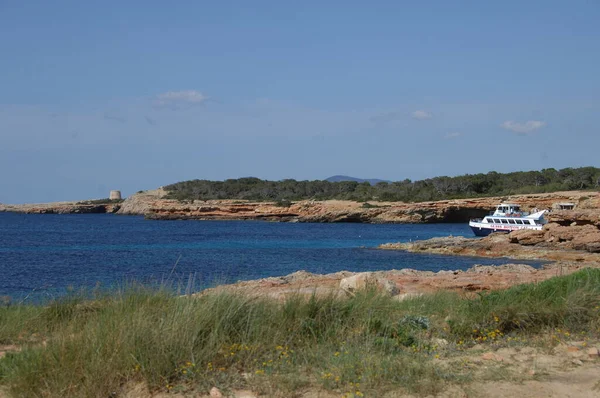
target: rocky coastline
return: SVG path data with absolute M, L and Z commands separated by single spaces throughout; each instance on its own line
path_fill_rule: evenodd
M 273 202 L 257 202 L 236 200 L 180 201 L 166 198 L 167 193 L 163 188 L 155 190 L 139 192 L 119 203 L 99 203 L 95 201 L 63 202 L 43 204 L 11 205 L 0 205 L 0 211 L 49 214 L 112 213 L 123 215 L 144 215 L 147 219 L 160 220 L 257 220 L 291 222 L 339 223 L 343 222 L 360 223 L 425 223 L 466 222 L 470 219 L 484 216 L 501 201 L 511 201 L 519 203 L 525 210 L 536 207 L 551 209 L 553 205 L 559 202 L 572 202 L 577 204 L 577 210 L 564 215 L 554 211 L 551 216 L 564 225 L 566 217 L 581 223 L 594 223 L 600 209 L 600 196 L 599 192 L 575 191 L 541 194 L 515 195 L 508 197 L 493 197 L 413 203 L 393 202 L 375 202 L 363 203 L 350 201 L 332 200 L 321 201 L 305 200 L 284 204 Z
M 417 203 L 390 203 L 374 202 L 366 207 L 363 203 L 344 201 L 300 201 L 287 206 L 281 206 L 274 203 L 235 201 L 231 200 L 182 202 L 166 198 L 166 191 L 160 189 L 138 193 L 119 203 L 73 202 L 26 205 L 0 205 L 0 211 L 50 214 L 109 213 L 128 215 L 142 215 L 149 219 L 164 220 L 260 220 L 298 222 L 426 223 L 441 222 L 465 222 L 470 218 L 487 214 L 500 201 L 518 202 L 524 208 L 551 208 L 557 202 L 572 202 L 578 204 L 575 210 L 552 211 L 547 217 L 549 221 L 543 231 L 523 230 L 505 234 L 493 234 L 484 238 L 449 237 L 402 243 L 390 243 L 379 246 L 383 250 L 403 250 L 411 252 L 499 258 L 498 266 L 482 266 L 475 264 L 470 270 L 440 271 L 436 273 L 406 269 L 368 273 L 353 273 L 345 271 L 326 275 L 317 275 L 301 271 L 282 277 L 240 282 L 215 288 L 282 298 L 292 294 L 348 294 L 356 285 L 372 283 L 400 299 L 441 289 L 472 292 L 500 289 L 521 283 L 536 282 L 558 275 L 567 274 L 587 267 L 600 268 L 600 193 L 578 191 L 541 194 Z M 517 262 L 521 260 L 541 260 L 549 262 L 538 269 Z M 506 258 L 510 258 L 511 264 L 507 264 Z
M 575 238 L 570 241 L 552 243 L 546 241 L 533 246 L 526 241 L 521 240 L 524 234 L 493 234 L 485 238 L 477 239 L 470 239 L 462 237 L 445 237 L 407 243 L 392 243 L 379 246 L 383 250 L 405 250 L 411 252 L 498 258 L 498 265 L 478 265 L 474 259 L 474 266 L 467 270 L 444 270 L 436 272 L 410 269 L 357 273 L 346 271 L 323 275 L 300 271 L 281 277 L 273 277 L 249 281 L 240 281 L 234 284 L 222 285 L 206 290 L 200 294 L 222 291 L 234 292 L 251 296 L 261 296 L 281 300 L 291 296 L 332 295 L 348 296 L 356 290 L 370 285 L 387 294 L 401 300 L 441 290 L 455 291 L 469 295 L 478 292 L 505 289 L 512 286 L 525 283 L 536 283 L 557 276 L 567 275 L 585 268 L 600 268 L 600 250 L 581 250 L 573 249 Z M 519 263 L 519 260 L 540 260 L 548 262 L 539 268 Z M 553 235 L 555 227 L 550 227 L 549 238 Z
M 585 268 L 600 268 L 600 212 L 593 208 L 552 212 L 549 222 L 542 231 L 526 230 L 514 231 L 509 234 L 498 233 L 482 238 L 446 237 L 410 242 L 390 243 L 379 246 L 383 250 L 401 250 L 418 253 L 498 258 L 498 266 L 477 265 L 475 259 L 473 267 L 465 271 L 459 270 L 433 272 L 408 269 L 359 273 L 344 271 L 331 274 L 321 275 L 300 271 L 286 276 L 250 281 L 241 281 L 235 284 L 220 286 L 208 291 L 221 290 L 238 292 L 243 294 L 265 296 L 282 300 L 291 295 L 347 295 L 360 288 L 370 285 L 400 300 L 440 290 L 449 290 L 469 294 L 476 292 L 504 289 L 517 284 L 536 283 L 557 276 L 566 275 Z M 519 260 L 539 260 L 547 262 L 539 269 L 519 262 Z
M 29 214 L 94 214 L 117 213 L 120 209 L 121 205 L 118 203 L 111 203 L 107 201 L 106 203 L 94 203 L 97 201 L 82 201 L 80 202 L 60 202 L 33 204 L 26 204 L 8 205 L 0 204 L 0 212 L 9 212 Z

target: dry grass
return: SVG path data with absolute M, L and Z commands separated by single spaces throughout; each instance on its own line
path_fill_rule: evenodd
M 470 299 L 444 292 L 399 302 L 367 290 L 349 299 L 332 297 L 292 298 L 283 303 L 225 293 L 194 298 L 180 297 L 167 289 L 152 290 L 136 285 L 89 300 L 77 294 L 40 306 L 17 305 L 0 308 L 0 344 L 17 344 L 22 351 L 7 353 L 0 361 L 0 384 L 14 397 L 104 397 L 118 395 L 125 384 L 143 383 L 152 391 L 206 393 L 214 385 L 224 390 L 247 389 L 272 395 L 293 396 L 297 391 L 316 388 L 350 396 L 379 396 L 390 390 L 402 390 L 421 395 L 435 394 L 451 384 L 470 382 L 473 372 L 437 358 L 451 356 L 475 344 L 498 345 L 517 345 L 557 329 L 571 333 L 598 333 L 600 325 L 600 270 L 585 270 L 568 276 L 556 278 L 534 285 L 524 285 Z

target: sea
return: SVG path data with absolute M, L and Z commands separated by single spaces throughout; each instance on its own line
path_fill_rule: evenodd
M 132 283 L 168 285 L 187 292 L 197 291 L 217 284 L 285 275 L 301 270 L 322 274 L 345 270 L 354 272 L 410 268 L 430 271 L 467 269 L 475 264 L 500 265 L 512 260 L 422 254 L 377 249 L 378 245 L 390 242 L 404 242 L 446 236 L 473 236 L 467 224 L 425 224 L 291 223 L 256 221 L 165 221 L 147 220 L 139 216 L 123 216 L 104 214 L 63 215 L 0 213 L 0 294 L 4 301 L 37 301 L 57 298 L 84 289 L 117 289 Z M 527 263 L 537 267 L 542 263 L 531 261 Z

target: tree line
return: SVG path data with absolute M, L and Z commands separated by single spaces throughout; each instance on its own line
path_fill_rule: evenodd
M 453 177 L 442 176 L 428 179 L 413 181 L 409 179 L 395 182 L 382 182 L 372 185 L 367 182 L 361 183 L 352 181 L 330 182 L 322 180 L 300 181 L 290 179 L 271 181 L 250 177 L 222 181 L 194 180 L 180 182 L 163 187 L 168 191 L 168 198 L 186 200 L 233 199 L 263 201 L 285 201 L 311 199 L 318 200 L 335 199 L 361 201 L 392 201 L 415 202 L 487 196 L 499 196 L 519 194 L 553 192 L 567 190 L 595 190 L 600 188 L 600 169 L 593 167 L 567 168 L 558 170 L 551 168 L 535 171 L 504 173 L 490 172 L 486 174 L 469 174 Z

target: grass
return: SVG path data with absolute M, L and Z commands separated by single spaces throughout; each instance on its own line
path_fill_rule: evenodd
M 210 294 L 195 298 L 181 297 L 166 289 L 151 289 L 135 285 L 89 300 L 83 295 L 74 295 L 43 305 L 6 305 L 0 309 L 0 344 L 16 344 L 22 351 L 10 353 L 0 360 L 0 383 L 14 397 L 97 397 L 118 396 L 130 383 L 145 383 L 151 391 L 205 393 L 215 385 L 225 391 L 243 387 L 274 396 L 293 396 L 296 391 L 308 388 L 327 390 L 348 396 L 380 396 L 387 391 L 401 389 L 419 395 L 435 394 L 450 384 L 469 382 L 470 374 L 459 369 L 436 362 L 441 341 L 456 349 L 473 344 L 497 344 L 512 339 L 525 339 L 553 329 L 599 333 L 600 324 L 600 270 L 586 269 L 574 274 L 468 298 L 444 291 L 400 302 L 367 290 L 347 299 L 332 297 L 293 297 L 283 303 L 228 293 Z

